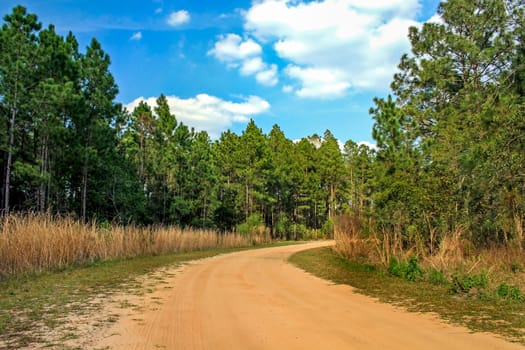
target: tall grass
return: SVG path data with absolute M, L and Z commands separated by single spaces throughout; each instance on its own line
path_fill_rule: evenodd
M 407 234 L 397 230 L 390 232 L 373 231 L 364 233 L 362 221 L 358 218 L 345 215 L 337 219 L 334 228 L 335 248 L 338 253 L 349 260 L 365 260 L 371 263 L 388 267 L 393 259 L 400 261 L 408 261 L 410 256 L 417 256 L 424 265 L 446 274 L 452 271 L 464 271 L 470 273 L 485 271 L 497 273 L 502 272 L 511 272 L 521 274 L 525 271 L 525 255 L 521 246 L 512 244 L 489 247 L 475 247 L 464 228 L 459 227 L 454 231 L 441 235 L 437 241 L 432 233 L 429 243 L 416 233 Z M 410 236 L 409 242 L 406 237 Z M 520 276 L 516 276 L 523 280 Z
M 334 239 L 336 243 L 335 250 L 344 257 L 350 260 L 358 260 L 363 258 L 367 260 L 376 261 L 378 252 L 377 248 L 380 242 L 374 236 L 366 237 L 363 234 L 363 224 L 359 218 L 344 215 L 337 218 L 334 225 Z
M 23 273 L 31 273 L 64 268 L 69 266 L 87 264 L 95 261 L 119 258 L 128 258 L 138 256 L 193 251 L 214 248 L 234 248 L 269 242 L 269 236 L 262 235 L 221 234 L 211 230 L 195 229 L 183 229 L 175 227 L 100 226 L 95 223 L 83 224 L 71 218 L 62 218 L 36 214 L 5 216 L 0 223 L 0 279 Z

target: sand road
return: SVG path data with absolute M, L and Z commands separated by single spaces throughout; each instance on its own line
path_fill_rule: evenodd
M 472 334 L 466 329 L 449 325 L 428 314 L 410 313 L 353 292 L 351 287 L 336 285 L 310 275 L 286 262 L 287 258 L 296 251 L 331 244 L 329 241 L 307 244 L 246 251 L 207 259 L 187 266 L 169 280 L 169 287 L 155 292 L 140 313 L 122 317 L 107 331 L 107 335 L 94 348 L 126 349 L 247 349 L 328 349 L 523 349 L 520 345 L 506 342 L 489 334 Z

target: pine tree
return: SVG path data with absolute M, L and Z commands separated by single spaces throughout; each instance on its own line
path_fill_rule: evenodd
M 0 33 L 0 76 L 1 116 L 0 120 L 8 134 L 2 136 L 3 144 L 1 148 L 3 165 L 1 210 L 4 214 L 8 214 L 10 209 L 10 196 L 12 169 L 17 148 L 16 139 L 17 130 L 20 123 L 18 119 L 25 108 L 27 112 L 27 97 L 35 85 L 34 74 L 36 67 L 36 57 L 34 53 L 37 47 L 37 38 L 36 33 L 41 29 L 41 23 L 37 21 L 37 16 L 33 14 L 28 14 L 23 6 L 16 6 L 10 15 L 6 15 Z
M 341 207 L 341 203 L 338 199 L 342 190 L 343 190 L 345 174 L 343 157 L 337 140 L 328 129 L 324 134 L 324 139 L 318 151 L 319 172 L 322 186 L 327 194 L 326 199 L 326 207 L 328 220 L 333 220 L 338 211 Z
M 119 91 L 109 70 L 110 58 L 103 50 L 99 42 L 93 39 L 85 54 L 81 58 L 81 71 L 80 80 L 81 98 L 78 113 L 73 120 L 79 142 L 78 146 L 79 158 L 83 160 L 81 164 L 80 215 L 84 222 L 88 217 L 88 203 L 89 177 L 90 168 L 101 165 L 99 155 L 107 147 L 112 147 L 107 143 L 112 141 L 110 126 L 117 113 L 116 106 L 113 101 Z

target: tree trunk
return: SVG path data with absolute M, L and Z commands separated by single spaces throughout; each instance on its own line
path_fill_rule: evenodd
M 329 219 L 332 219 L 333 215 L 334 206 L 335 198 L 335 187 L 332 183 L 330 186 L 330 198 L 329 202 L 328 215 Z
M 82 222 L 86 222 L 86 217 L 87 217 L 86 213 L 87 209 L 87 191 L 88 169 L 88 164 L 87 155 L 82 169 L 82 181 L 81 202 L 81 218 Z
M 203 228 L 204 228 L 206 224 L 207 214 L 207 198 L 208 194 L 207 193 L 207 189 L 204 190 L 203 207 L 203 222 L 202 224 Z
M 298 237 L 297 236 L 296 222 L 297 214 L 297 207 L 294 203 L 293 214 L 293 234 L 294 240 L 297 240 Z
M 163 198 L 163 205 L 162 224 L 165 225 L 166 223 L 166 213 L 167 195 L 167 188 L 168 178 L 167 174 L 164 174 L 164 180 L 162 184 Z
M 275 236 L 275 219 L 274 210 L 272 206 L 271 213 L 271 223 L 270 234 L 273 239 Z
M 315 199 L 314 206 L 314 225 L 315 229 L 318 229 L 317 210 L 317 202 Z
M 86 222 L 87 218 L 87 201 L 88 179 L 89 156 L 90 132 L 86 136 L 86 143 L 85 148 L 84 163 L 82 169 L 82 178 L 81 201 L 81 218 L 82 222 Z
M 145 179 L 144 170 L 144 160 L 145 156 L 144 155 L 145 151 L 144 148 L 145 148 L 144 143 L 144 138 L 142 134 L 139 134 L 139 162 L 138 173 L 142 190 L 144 190 Z
M 9 215 L 10 205 L 9 201 L 10 197 L 10 179 L 12 163 L 12 159 L 14 143 L 14 132 L 16 113 L 16 104 L 12 109 L 11 117 L 9 123 L 9 134 L 8 153 L 7 158 L 5 175 L 4 182 L 4 200 L 3 215 Z M 15 94 L 15 101 L 16 99 L 16 92 Z
M 41 149 L 41 159 L 40 172 L 41 182 L 39 187 L 38 196 L 38 210 L 43 213 L 46 209 L 46 201 L 47 185 L 47 181 L 43 181 L 48 169 L 49 147 L 48 143 L 49 137 L 45 135 Z
M 245 217 L 246 221 L 248 219 L 249 207 L 249 190 L 248 181 L 246 178 L 245 187 Z

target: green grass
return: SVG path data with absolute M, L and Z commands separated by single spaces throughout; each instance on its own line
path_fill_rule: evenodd
M 293 264 L 317 276 L 337 283 L 350 285 L 356 288 L 358 292 L 378 299 L 382 302 L 391 303 L 415 312 L 431 312 L 439 314 L 441 318 L 454 324 L 463 325 L 474 331 L 491 332 L 499 335 L 508 340 L 525 344 L 525 303 L 494 298 L 472 298 L 452 294 L 449 287 L 445 285 L 436 285 L 425 281 L 413 282 L 403 279 L 390 276 L 383 270 L 370 265 L 356 264 L 351 263 L 342 258 L 330 248 L 316 248 L 294 254 L 290 259 Z
M 188 261 L 210 257 L 221 254 L 249 249 L 269 247 L 266 245 L 247 248 L 217 249 L 155 256 L 139 257 L 130 259 L 99 262 L 86 267 L 72 268 L 61 271 L 44 273 L 39 275 L 21 276 L 0 281 L 0 348 L 16 349 L 25 346 L 44 343 L 52 347 L 57 346 L 46 339 L 46 335 L 49 331 L 65 325 L 66 317 L 71 314 L 82 314 L 93 312 L 101 307 L 101 303 L 93 300 L 102 300 L 107 296 L 119 291 L 126 291 L 138 295 L 148 293 L 148 288 L 143 289 L 141 283 L 137 281 L 138 277 L 151 273 L 163 267 L 174 267 Z M 268 246 L 277 246 L 289 244 L 294 242 L 280 242 Z M 64 339 L 73 337 L 74 331 L 64 334 Z M 111 317 L 107 322 L 116 322 L 115 317 Z

